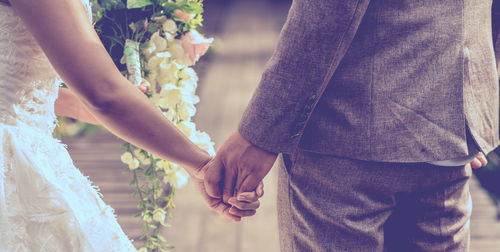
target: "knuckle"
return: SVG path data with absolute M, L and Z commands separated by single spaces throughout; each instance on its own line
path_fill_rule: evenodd
M 261 205 L 261 204 L 258 200 L 255 204 L 255 209 L 258 209 Z
M 209 176 L 205 178 L 205 182 L 210 185 L 214 185 L 218 184 L 219 180 L 212 176 Z

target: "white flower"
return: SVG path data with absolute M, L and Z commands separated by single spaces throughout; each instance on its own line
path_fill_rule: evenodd
M 167 171 L 171 168 L 170 163 L 170 162 L 165 160 L 161 160 L 156 163 L 157 170 L 158 169 L 162 170 Z
M 163 114 L 168 120 L 173 121 L 177 114 L 176 111 L 170 108 L 169 110 L 168 108 L 168 111 L 163 113 Z
M 178 81 L 179 77 L 178 75 L 182 66 L 174 62 L 169 64 L 163 64 L 166 62 L 161 62 L 163 63 L 159 65 L 160 69 L 159 75 L 158 77 L 158 81 L 160 84 L 175 83 Z
M 151 159 L 147 158 L 144 159 L 140 160 L 139 159 L 140 163 L 141 163 L 146 166 L 152 165 L 151 164 Z
M 143 221 L 145 221 L 147 223 L 151 223 L 153 220 L 152 216 L 150 212 L 146 213 L 145 213 L 143 217 Z
M 144 165 L 146 165 L 146 166 L 151 164 L 151 160 L 139 149 L 135 149 L 134 152 L 135 157 Z
M 182 90 L 178 87 L 172 84 L 166 84 L 168 85 L 164 85 L 160 94 L 161 97 L 159 101 L 160 106 L 164 108 L 172 108 L 182 100 Z
M 148 59 L 146 66 L 145 65 L 146 70 L 153 71 L 157 70 L 164 59 L 164 57 L 160 57 L 160 56 L 155 55 Z
M 127 164 L 133 161 L 134 157 L 133 157 L 132 153 L 128 152 L 126 152 L 122 154 L 120 158 L 123 163 Z
M 182 188 L 183 187 L 188 184 L 189 179 L 189 175 L 184 169 L 180 169 L 176 171 L 166 175 L 163 180 L 165 184 L 169 184 L 178 189 Z
M 164 52 L 160 52 L 156 53 L 156 57 L 157 56 L 164 59 L 164 60 L 169 58 L 172 57 L 171 53 L 170 53 L 167 51 L 162 51 Z M 162 63 L 164 62 L 166 61 L 162 61 Z
M 180 73 L 179 72 L 179 77 L 183 79 L 184 80 L 191 80 L 195 82 L 196 82 L 199 80 L 197 75 L 193 68 L 189 67 L 184 67 Z
M 197 139 L 197 143 L 198 142 L 208 143 L 213 145 L 214 144 L 211 139 L 209 135 L 205 132 L 198 131 L 196 135 Z
M 159 189 L 158 187 L 155 191 L 155 196 L 156 198 L 160 198 L 161 197 L 163 193 L 163 189 L 160 187 Z
M 196 133 L 196 125 L 192 122 L 187 121 L 183 121 L 179 123 L 178 122 L 177 126 L 181 132 L 185 135 L 189 137 Z
M 166 211 L 161 208 L 156 208 L 153 212 L 153 220 L 160 223 L 164 223 L 165 219 Z
M 133 160 L 131 161 L 133 162 L 128 163 L 129 168 L 130 170 L 134 170 L 138 168 L 139 168 L 140 164 L 139 160 L 135 159 Z
M 167 40 L 160 35 L 158 31 L 151 36 L 151 40 L 154 44 L 156 48 L 156 51 L 159 52 L 163 51 L 167 49 L 167 44 L 168 46 Z
M 133 152 L 136 158 L 140 159 L 138 160 L 142 159 L 145 159 L 146 157 L 146 155 L 139 149 L 135 149 Z
M 215 145 L 211 140 L 210 136 L 207 133 L 198 131 L 197 132 L 193 138 L 191 140 L 199 147 L 207 151 L 210 155 L 214 156 L 215 154 L 215 150 L 214 145 Z
M 190 119 L 190 118 L 196 114 L 196 109 L 194 105 L 188 103 L 182 102 L 178 110 L 178 114 L 181 120 L 185 121 Z
M 156 50 L 157 49 L 155 45 L 152 41 L 148 41 L 150 42 L 145 43 L 145 47 L 142 49 L 142 53 L 144 54 L 146 58 L 149 58 Z
M 186 60 L 185 53 L 180 40 L 176 39 L 171 43 L 169 45 L 168 51 L 171 52 L 172 55 L 175 60 L 181 64 L 186 65 L 187 65 L 188 62 Z
M 138 160 L 133 157 L 132 153 L 128 152 L 124 152 L 126 153 L 122 154 L 120 158 L 122 162 L 128 165 L 130 170 L 134 170 L 138 168 L 139 168 L 140 165 L 139 160 Z
M 183 101 L 187 103 L 194 104 L 200 103 L 199 102 L 200 100 L 198 96 L 193 93 L 189 94 L 184 94 Z
M 170 19 L 167 19 L 162 25 L 162 29 L 164 32 L 171 33 L 176 33 L 177 31 L 177 26 L 174 20 Z
M 197 82 L 193 80 L 189 79 L 185 80 L 183 80 L 179 82 L 179 87 L 180 87 L 187 92 L 191 93 L 195 93 L 197 86 Z
M 164 38 L 169 42 L 170 42 L 174 41 L 175 37 L 172 33 L 164 33 Z

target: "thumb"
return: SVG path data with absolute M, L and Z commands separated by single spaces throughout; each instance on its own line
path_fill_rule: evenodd
M 222 186 L 224 167 L 222 162 L 218 158 L 214 158 L 212 161 L 207 164 L 204 168 L 204 177 L 203 175 L 205 190 L 208 195 L 213 198 L 222 198 Z

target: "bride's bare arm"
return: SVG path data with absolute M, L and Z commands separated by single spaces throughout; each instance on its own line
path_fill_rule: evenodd
M 121 74 L 114 64 L 89 21 L 82 3 L 74 0 L 10 0 L 11 4 L 30 30 L 46 54 L 59 75 L 98 121 L 116 135 L 135 145 L 150 151 L 162 157 L 183 165 L 191 172 L 205 164 L 209 159 L 208 155 L 191 142 L 154 107 L 146 97 L 125 78 Z
M 73 92 L 68 89 L 70 88 L 61 88 L 59 91 L 59 95 L 55 103 L 55 111 L 56 115 L 60 116 L 64 116 L 79 120 L 84 122 L 93 124 L 100 125 L 100 123 L 95 117 Z

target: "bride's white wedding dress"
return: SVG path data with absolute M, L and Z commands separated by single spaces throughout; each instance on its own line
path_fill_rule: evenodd
M 51 136 L 55 125 L 54 103 L 58 93 L 59 81 L 57 75 L 43 52 L 15 12 L 12 7 L 0 4 L 0 252 L 35 251 L 53 252 L 88 251 L 102 252 L 121 251 L 136 251 L 131 242 L 117 222 L 114 210 L 103 202 L 97 188 L 74 165 L 63 144 Z M 90 15 L 89 0 L 82 0 Z

